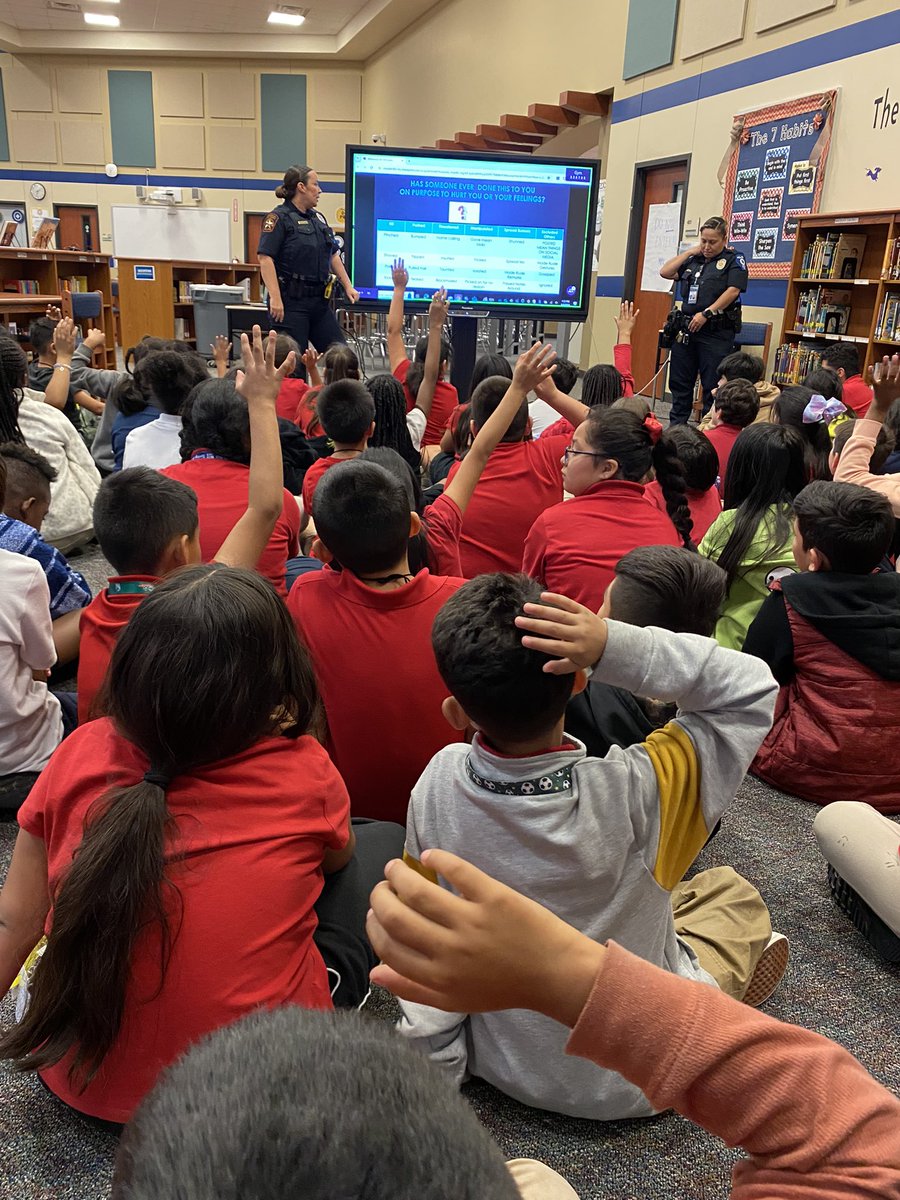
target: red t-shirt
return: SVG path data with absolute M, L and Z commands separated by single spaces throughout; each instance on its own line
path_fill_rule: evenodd
M 327 972 L 312 938 L 317 924 L 314 908 L 323 886 L 322 860 L 326 850 L 344 848 L 349 834 L 349 802 L 343 783 L 323 748 L 312 738 L 264 738 L 246 750 L 172 781 L 166 800 L 178 831 L 167 839 L 169 863 L 166 874 L 180 894 L 180 905 L 164 890 L 176 935 L 161 989 L 159 929 L 151 925 L 139 935 L 133 951 L 123 1021 L 118 1038 L 88 1088 L 82 1093 L 67 1080 L 69 1057 L 40 1073 L 53 1092 L 78 1110 L 110 1121 L 125 1122 L 154 1084 L 160 1071 L 206 1034 L 255 1011 L 290 1004 L 317 1009 L 331 1009 Z M 19 811 L 20 827 L 46 844 L 50 895 L 54 893 L 82 840 L 84 822 L 90 806 L 111 787 L 134 785 L 148 767 L 147 761 L 134 745 L 116 733 L 111 721 L 102 718 L 76 730 L 58 749 Z
M 718 489 L 714 486 L 704 492 L 687 489 L 686 496 L 693 523 L 692 539 L 697 546 L 710 527 L 722 512 L 722 504 Z M 645 497 L 663 513 L 667 511 L 664 497 L 659 482 L 655 480 L 645 486 Z
M 460 558 L 460 539 L 463 522 L 463 515 L 457 503 L 451 498 L 442 493 L 424 510 L 423 521 L 429 546 L 434 556 L 437 575 L 459 577 L 463 576 Z
M 621 375 L 623 384 L 622 397 L 630 397 L 635 394 L 632 367 L 632 347 L 630 343 L 617 343 L 613 349 L 614 365 Z M 541 437 L 566 435 L 571 437 L 576 430 L 566 418 L 560 419 L 544 429 Z
M 314 494 L 317 486 L 326 471 L 342 462 L 350 460 L 336 458 L 333 456 L 317 459 L 307 470 L 305 474 L 301 492 L 304 512 L 311 515 Z
M 405 823 L 410 792 L 433 755 L 445 746 L 463 739 L 446 721 L 440 708 L 449 691 L 439 675 L 430 640 L 434 616 L 464 580 L 431 575 L 425 568 L 408 583 L 391 591 L 367 587 L 348 571 L 325 570 L 300 576 L 288 595 L 288 608 L 300 634 L 310 650 L 327 718 L 328 734 L 326 745 L 350 792 L 353 815 Z
M 165 468 L 161 473 L 191 487 L 197 495 L 199 512 L 201 553 L 204 562 L 212 561 L 234 527 L 247 510 L 249 487 L 249 466 L 217 457 L 201 458 L 195 456 L 191 460 Z M 284 488 L 282 513 L 277 520 L 272 534 L 257 563 L 257 571 L 270 580 L 282 596 L 286 596 L 285 569 L 287 559 L 299 553 L 300 512 L 295 498 Z
M 563 500 L 561 455 L 569 443 L 569 437 L 549 437 L 545 435 L 537 440 L 499 444 L 491 454 L 464 515 L 460 546 L 460 557 L 464 575 L 468 580 L 480 574 L 500 571 L 515 572 L 520 571 L 526 536 L 540 513 Z M 447 484 L 453 480 L 461 464 L 455 463 L 448 474 Z
M 606 587 L 612 581 L 618 561 L 635 547 L 654 545 L 683 545 L 669 517 L 646 499 L 643 485 L 623 480 L 600 481 L 577 497 L 548 509 L 535 522 L 527 537 L 522 570 L 543 583 L 547 589 L 574 599 L 596 611 L 601 607 Z
M 845 406 L 854 411 L 858 418 L 864 418 L 873 399 L 873 394 L 871 389 L 865 382 L 861 375 L 854 375 L 844 380 L 841 400 Z
M 277 417 L 297 423 L 298 407 L 306 393 L 310 390 L 308 385 L 303 379 L 289 377 L 282 381 L 276 401 Z
M 102 589 L 82 612 L 80 622 L 80 639 L 77 678 L 78 700 L 78 723 L 83 724 L 89 720 L 94 701 L 102 685 L 119 635 L 146 594 L 152 591 L 158 580 L 152 577 L 110 577 L 109 587 Z
M 722 423 L 702 432 L 715 448 L 718 456 L 719 464 L 718 488 L 721 495 L 724 494 L 729 459 L 736 440 L 742 431 L 741 427 Z
M 422 441 L 422 446 L 435 445 L 439 444 L 451 413 L 459 403 L 458 392 L 454 386 L 442 380 L 438 380 L 435 387 L 434 397 Z M 393 374 L 403 385 L 407 403 L 407 412 L 415 406 L 415 400 L 405 383 L 411 363 L 408 359 L 398 364 Z
M 294 418 L 296 423 L 307 438 L 312 438 L 322 436 L 324 431 L 319 420 L 316 401 L 321 391 L 321 386 L 307 389 L 298 403 Z

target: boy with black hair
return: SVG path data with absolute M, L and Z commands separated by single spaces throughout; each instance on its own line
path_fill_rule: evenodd
M 776 688 L 767 667 L 747 662 L 707 637 L 638 628 L 607 619 L 564 597 L 544 592 L 524 575 L 491 575 L 470 581 L 449 600 L 434 622 L 433 644 L 440 674 L 451 693 L 443 708 L 454 729 L 475 728 L 472 745 L 450 745 L 436 755 L 413 790 L 407 825 L 406 858 L 419 866 L 423 850 L 437 847 L 459 854 L 543 904 L 597 942 L 611 938 L 632 952 L 676 974 L 713 984 L 753 1005 L 769 996 L 787 963 L 787 941 L 772 934 L 768 912 L 756 889 L 727 866 L 700 873 L 685 885 L 682 878 L 730 802 L 770 721 Z M 404 1001 L 401 1030 L 462 1081 L 467 1073 L 480 1076 L 524 1103 L 580 1117 L 608 1120 L 646 1115 L 653 1111 L 641 1092 L 616 1074 L 565 1057 L 566 1032 L 551 1020 L 514 1011 L 495 1014 L 446 1013 Z M 639 744 L 596 759 L 564 732 L 565 709 L 572 691 L 581 689 L 589 666 L 597 681 L 680 704 L 675 719 Z
M 6 489 L 0 517 L 0 548 L 32 558 L 39 563 L 46 577 L 50 595 L 50 615 L 58 663 L 68 663 L 78 655 L 80 611 L 92 600 L 90 587 L 81 574 L 73 570 L 62 553 L 44 541 L 40 534 L 42 522 L 50 506 L 50 485 L 56 478 L 56 472 L 46 459 L 20 442 L 0 445 L 0 458 L 5 469 Z
M 765 367 L 763 358 L 741 351 L 735 351 L 724 357 L 717 368 L 719 378 L 716 391 L 725 384 L 737 379 L 747 380 L 755 387 L 759 401 L 759 410 L 755 420 L 759 422 L 772 421 L 772 407 L 780 394 L 780 389 L 774 384 L 768 382 L 763 378 Z M 711 427 L 711 413 L 704 418 L 699 427 L 703 431 Z
M 307 470 L 303 481 L 302 498 L 305 513 L 312 515 L 313 498 L 319 482 L 327 471 L 341 462 L 355 458 L 367 448 L 369 438 L 374 433 L 375 413 L 374 401 L 365 384 L 358 380 L 340 379 L 323 387 L 316 400 L 319 420 L 334 449 L 330 456 L 316 460 Z
M 718 486 L 720 494 L 724 495 L 729 459 L 734 444 L 743 429 L 755 422 L 759 412 L 759 398 L 753 385 L 746 379 L 735 379 L 718 387 L 714 396 L 710 426 L 703 431 L 717 452 L 719 463 L 719 477 Z
M 533 438 L 540 438 L 551 425 L 555 424 L 560 420 L 558 412 L 538 396 L 529 401 L 529 415 L 531 423 L 531 434 Z M 566 395 L 570 394 L 578 378 L 578 368 L 570 360 L 557 358 L 553 379 L 557 391 Z
M 765 660 L 781 686 L 773 726 L 754 760 L 752 771 L 779 789 L 824 805 L 835 799 L 864 801 L 887 813 L 900 812 L 900 766 L 892 753 L 872 757 L 872 745 L 889 744 L 900 724 L 900 577 L 895 572 L 872 574 L 892 544 L 895 522 L 888 499 L 855 484 L 815 481 L 800 492 L 794 501 L 795 531 L 793 550 L 799 572 L 778 580 L 749 629 L 743 651 Z
M 888 459 L 894 451 L 896 444 L 893 432 L 882 424 L 877 433 L 873 450 L 868 463 L 868 471 L 875 475 L 881 475 Z M 841 420 L 834 430 L 829 465 L 832 475 L 836 474 L 841 456 L 854 430 L 855 420 Z
M 67 371 L 71 379 L 72 369 L 69 365 L 57 364 L 56 349 L 54 339 L 58 322 L 54 317 L 44 316 L 31 323 L 28 335 L 35 357 L 28 365 L 28 385 L 35 390 L 45 393 L 55 371 Z M 104 403 L 79 386 L 70 382 L 69 395 L 63 410 L 74 426 L 81 431 L 81 422 L 78 410 L 79 406 L 98 416 L 104 412 Z
M 197 499 L 193 489 L 148 467 L 134 467 L 109 475 L 101 484 L 94 507 L 94 527 L 101 550 L 116 573 L 82 614 L 78 682 L 79 721 L 89 720 L 119 634 L 144 596 L 151 592 L 160 579 L 182 566 L 201 561 Z M 282 378 L 294 367 L 290 356 L 280 368 L 274 368 L 274 331 L 264 343 L 258 326 L 254 327 L 252 344 L 243 333 L 244 371 L 238 388 L 249 404 L 251 443 L 248 508 L 225 539 L 213 559 L 226 565 L 254 569 L 282 510 L 283 497 L 281 457 L 275 402 Z
M 858 418 L 865 418 L 873 397 L 872 390 L 862 379 L 858 347 L 850 342 L 836 342 L 827 346 L 821 357 L 821 366 L 833 371 L 842 385 L 841 401 L 849 408 L 853 410 Z

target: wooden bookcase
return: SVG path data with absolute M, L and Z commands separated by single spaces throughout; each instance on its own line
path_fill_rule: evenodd
M 16 339 L 27 347 L 28 327 L 32 320 L 43 315 L 48 304 L 59 305 L 66 314 L 71 314 L 71 280 L 77 276 L 86 280 L 87 290 L 102 293 L 101 315 L 92 322 L 106 334 L 106 346 L 94 355 L 94 365 L 112 369 L 116 368 L 116 357 L 110 268 L 108 258 L 104 254 L 87 252 L 21 249 L 0 247 L 0 326 L 7 332 L 14 326 Z M 38 286 L 33 294 L 6 290 L 10 285 L 26 280 Z
M 785 345 L 796 346 L 815 352 L 825 349 L 829 342 L 841 341 L 858 343 L 864 377 L 869 364 L 900 344 L 875 340 L 877 319 L 886 294 L 900 291 L 900 279 L 892 280 L 886 277 L 893 240 L 900 235 L 900 211 L 838 213 L 812 214 L 799 217 L 796 242 L 785 304 L 780 342 L 776 350 L 773 382 L 781 384 L 800 382 L 814 364 L 793 374 L 779 370 L 779 353 Z M 817 236 L 830 234 L 861 234 L 866 236 L 865 248 L 854 278 L 828 277 L 818 278 L 802 274 L 802 266 L 807 250 Z M 794 328 L 801 294 L 817 286 L 850 292 L 850 315 L 845 333 L 808 332 Z
M 193 343 L 195 339 L 192 301 L 179 298 L 179 284 L 237 284 L 250 277 L 250 300 L 259 302 L 260 298 L 260 274 L 258 264 L 232 264 L 119 258 L 118 263 L 121 336 L 123 349 L 132 346 L 148 335 L 170 339 L 176 337 L 176 319 L 184 321 L 184 340 Z M 139 278 L 141 274 L 148 274 L 147 268 L 152 268 L 153 279 Z M 207 347 L 202 347 L 200 353 L 207 353 Z

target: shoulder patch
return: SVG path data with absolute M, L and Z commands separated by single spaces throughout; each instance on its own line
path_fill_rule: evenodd
M 737 253 L 735 255 L 735 261 L 738 267 L 742 269 L 746 269 L 747 265 L 746 260 L 743 254 Z
M 278 216 L 274 213 L 269 213 L 265 218 L 262 225 L 262 232 L 267 233 L 273 232 L 276 228 L 278 223 Z

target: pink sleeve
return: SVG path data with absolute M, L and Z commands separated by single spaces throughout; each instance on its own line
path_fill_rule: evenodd
M 634 381 L 632 370 L 632 347 L 630 343 L 617 343 L 613 350 L 614 364 L 623 378 L 624 388 L 623 396 L 628 397 L 635 395 Z
M 848 1197 L 886 1197 L 900 1192 L 900 1102 L 872 1078 L 848 1052 L 819 1035 L 779 1021 L 735 1001 L 716 988 L 667 973 L 612 943 L 566 1051 L 617 1072 L 641 1089 L 657 1110 L 672 1108 L 732 1146 L 741 1146 L 751 1158 L 734 1167 L 732 1200 L 844 1200 Z
M 869 471 L 869 464 L 882 423 L 863 418 L 855 421 L 853 430 L 840 457 L 834 476 L 835 481 L 859 484 L 887 497 L 891 504 L 895 516 L 900 516 L 900 476 L 894 475 L 876 476 Z
M 463 515 L 456 501 L 442 493 L 425 511 L 424 520 L 428 542 L 434 556 L 437 574 L 456 577 L 464 577 L 460 560 L 459 541 L 463 523 Z

